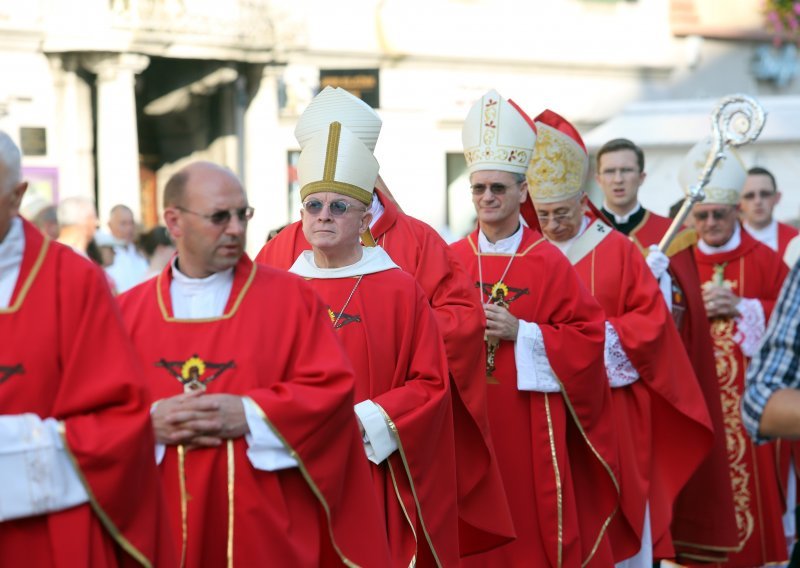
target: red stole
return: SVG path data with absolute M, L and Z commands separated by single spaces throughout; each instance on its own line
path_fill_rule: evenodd
M 496 289 L 502 289 L 512 315 L 540 325 L 549 360 L 563 387 L 560 393 L 521 392 L 517 387 L 514 342 L 502 341 L 496 352 L 496 370 L 487 390 L 492 433 L 517 532 L 517 541 L 461 563 L 465 566 L 538 566 L 609 565 L 613 559 L 605 530 L 619 503 L 616 476 L 616 443 L 610 416 L 610 395 L 603 365 L 603 315 L 580 283 L 566 259 L 537 232 L 524 228 L 521 244 L 510 265 L 511 255 L 477 254 L 477 232 L 451 246 L 475 282 L 475 297 L 485 298 Z M 485 360 L 480 368 L 485 377 Z
M 734 340 L 735 320 L 715 318 L 711 322 L 711 334 L 717 362 L 717 371 L 728 451 L 729 472 L 733 489 L 739 551 L 729 557 L 728 567 L 751 566 L 784 561 L 787 553 L 781 520 L 782 503 L 779 488 L 774 444 L 755 446 L 742 425 L 740 410 L 747 360 Z M 701 283 L 723 280 L 738 297 L 759 299 L 768 319 L 776 300 L 783 280 L 788 270 L 776 253 L 750 236 L 745 230 L 741 230 L 741 245 L 731 252 L 707 255 L 695 247 L 694 252 Z
M 681 338 L 703 394 L 715 434 L 712 450 L 680 493 L 675 503 L 671 531 L 678 558 L 688 561 L 714 559 L 722 563 L 727 557 L 727 551 L 733 551 L 738 545 L 732 490 L 729 484 L 718 482 L 729 474 L 719 387 L 716 375 L 716 365 L 709 330 L 709 326 L 701 296 L 699 279 L 691 248 L 697 238 L 693 231 L 682 231 L 675 239 L 667 252 L 670 257 L 669 271 L 673 281 L 673 306 L 677 306 L 679 316 L 676 321 Z M 648 211 L 642 222 L 628 235 L 646 257 L 650 244 L 658 244 L 670 226 L 671 220 Z
M 65 444 L 88 490 L 90 503 L 51 514 L 0 523 L 0 547 L 3 565 L 53 566 L 64 562 L 78 566 L 172 566 L 177 562 L 164 518 L 162 496 L 153 460 L 153 439 L 149 415 L 149 406 L 138 363 L 103 274 L 97 266 L 63 246 L 45 239 L 33 225 L 23 220 L 25 247 L 18 280 L 9 307 L 0 311 L 0 413 L 5 414 L 33 413 L 43 418 L 53 417 L 63 423 Z
M 673 506 L 678 494 L 708 453 L 713 439 L 709 416 L 690 363 L 655 280 L 641 255 L 631 242 L 617 231 L 613 231 L 575 265 L 577 273 L 603 308 L 607 319 L 618 334 L 626 354 L 640 376 L 640 380 L 627 387 L 611 389 L 620 444 L 622 479 L 622 514 L 612 523 L 611 534 L 617 560 L 631 556 L 639 550 L 646 500 L 650 503 L 651 525 L 655 557 L 661 558 L 674 556 L 669 530 Z
M 459 563 L 458 533 L 452 417 L 445 355 L 436 321 L 425 297 L 413 277 L 399 270 L 392 269 L 358 278 L 310 279 L 309 283 L 329 307 L 329 315 L 355 369 L 356 383 L 355 402 L 370 399 L 381 407 L 395 429 L 400 447 L 386 462 L 372 466 L 373 485 L 385 516 L 394 566 L 406 568 L 419 549 L 419 559 L 431 554 L 444 566 L 453 566 Z
M 399 211 L 393 203 L 376 190 L 385 211 L 371 231 L 378 244 L 384 248 L 395 263 L 417 280 L 433 310 L 445 345 L 448 367 L 453 382 L 450 390 L 453 402 L 460 527 L 460 548 L 462 556 L 490 549 L 509 541 L 515 534 L 488 426 L 484 369 L 483 315 L 467 275 L 446 244 L 430 226 Z M 311 248 L 303 235 L 301 223 L 297 222 L 288 226 L 264 246 L 256 258 L 256 262 L 288 271 L 300 253 Z
M 291 565 L 340 565 L 346 559 L 360 565 L 386 565 L 388 552 L 375 500 L 369 490 L 369 474 L 353 412 L 353 371 L 331 329 L 321 301 L 305 283 L 295 276 L 255 265 L 244 255 L 234 270 L 233 288 L 223 316 L 206 320 L 182 320 L 173 318 L 170 293 L 171 265 L 158 276 L 119 297 L 125 320 L 144 366 L 152 402 L 182 393 L 183 383 L 192 378 L 205 383 L 208 393 L 226 393 L 250 397 L 263 412 L 266 421 L 298 459 L 301 467 L 271 472 L 256 470 L 248 461 L 244 437 L 218 447 L 183 451 L 179 446 L 169 446 L 160 468 L 176 543 L 182 548 L 186 566 L 219 566 L 248 564 L 255 561 Z

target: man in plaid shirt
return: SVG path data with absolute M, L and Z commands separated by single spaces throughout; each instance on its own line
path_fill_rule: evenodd
M 747 382 L 742 404 L 742 416 L 745 427 L 756 442 L 763 442 L 770 438 L 781 437 L 800 438 L 800 263 L 796 263 L 785 281 L 761 346 L 752 360 L 747 372 Z

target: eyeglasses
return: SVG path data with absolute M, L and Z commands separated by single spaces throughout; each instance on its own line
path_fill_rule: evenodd
M 343 200 L 336 200 L 327 203 L 331 215 L 335 217 L 342 217 L 350 208 L 354 208 L 359 211 L 366 211 L 366 207 L 359 207 L 353 204 Z M 302 205 L 305 211 L 311 215 L 315 216 L 321 214 L 324 208 L 325 203 L 316 199 L 312 199 L 302 203 Z
M 541 226 L 547 226 L 550 220 L 553 220 L 556 224 L 560 224 L 564 221 L 568 219 L 572 216 L 572 212 L 568 212 L 564 213 L 560 213 L 552 216 L 546 215 L 537 215 L 537 218 Z
M 631 176 L 638 173 L 638 170 L 631 168 L 611 168 L 609 169 L 605 169 L 600 172 L 600 175 L 605 178 L 613 178 L 619 173 L 621 177 L 626 177 Z
M 174 207 L 183 212 L 192 214 L 208 220 L 214 225 L 219 226 L 226 226 L 234 215 L 238 218 L 240 222 L 245 223 L 253 217 L 254 212 L 254 208 L 249 206 L 227 210 L 218 210 L 210 214 L 204 214 L 195 212 L 179 206 Z
M 709 211 L 699 211 L 693 213 L 693 217 L 698 221 L 706 221 L 710 214 L 713 219 L 718 221 L 727 218 L 730 214 L 730 210 L 713 210 Z
M 759 191 L 750 193 L 742 194 L 741 199 L 748 201 L 753 200 L 757 197 L 760 197 L 762 199 L 766 199 L 775 195 L 776 192 L 772 191 L 764 190 Z
M 512 184 L 512 186 L 508 186 L 504 184 L 494 183 L 487 186 L 486 184 L 475 184 L 471 186 L 471 191 L 473 196 L 479 196 L 484 194 L 488 188 L 490 192 L 494 195 L 504 195 L 508 188 L 519 184 Z

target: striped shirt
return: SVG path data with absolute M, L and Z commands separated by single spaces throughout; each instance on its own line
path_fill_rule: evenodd
M 778 390 L 790 388 L 800 389 L 800 263 L 796 263 L 784 283 L 761 345 L 747 370 L 745 391 L 742 403 L 742 416 L 745 427 L 756 443 L 765 443 L 768 439 L 759 435 L 758 431 L 761 418 L 768 399 Z

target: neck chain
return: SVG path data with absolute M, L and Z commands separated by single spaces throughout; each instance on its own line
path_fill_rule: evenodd
M 336 326 L 344 313 L 363 277 L 363 274 L 358 277 L 358 278 L 348 297 L 343 306 L 341 310 L 336 317 L 333 323 L 334 330 Z
M 480 300 L 482 304 L 488 304 L 492 299 L 491 292 L 487 294 L 487 299 L 485 302 L 483 298 L 484 291 L 483 286 L 484 284 L 482 274 L 482 258 L 479 237 L 477 240 L 477 247 L 478 265 L 480 286 L 479 290 Z M 511 254 L 511 258 L 506 266 L 504 271 L 496 284 L 502 283 L 508 272 L 512 263 L 516 256 L 516 251 Z

